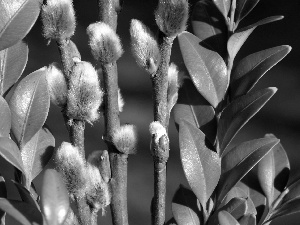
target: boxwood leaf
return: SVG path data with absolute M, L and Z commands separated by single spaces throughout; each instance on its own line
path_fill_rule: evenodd
M 237 0 L 236 3 L 235 20 L 236 24 L 238 24 L 243 18 L 249 14 L 259 1 L 260 0 Z
M 59 173 L 52 169 L 47 169 L 45 172 L 43 182 L 41 194 L 41 205 L 42 211 L 48 224 L 58 225 L 63 224 L 67 216 L 70 206 L 69 201 L 69 197 L 64 183 Z
M 40 208 L 38 204 L 35 200 L 33 196 L 25 187 L 18 183 L 12 180 L 13 184 L 14 183 L 18 190 L 20 196 L 23 202 L 25 202 L 31 205 L 36 207 L 39 211 L 40 209 Z
M 213 107 L 209 104 L 197 90 L 191 80 L 185 79 L 184 83 L 179 91 L 179 95 L 177 103 L 173 109 L 175 122 L 178 126 L 182 119 L 183 119 L 189 122 L 201 130 L 206 136 L 213 145 L 216 137 L 217 125 L 217 121 Z
M 39 210 L 35 207 L 25 202 L 23 202 L 15 200 L 11 200 L 3 198 L 0 198 L 0 209 L 4 211 L 9 215 L 22 224 L 22 225 L 43 224 L 43 219 L 42 215 Z
M 221 203 L 224 199 L 225 197 L 228 193 L 237 183 L 239 181 L 259 162 L 275 145 L 279 143 L 279 139 L 274 140 L 268 144 L 264 145 L 244 158 L 240 163 L 230 170 L 222 174 L 221 175 L 219 183 L 217 192 L 218 194 L 218 202 Z
M 221 165 L 222 165 L 222 173 L 224 173 L 232 169 L 247 157 L 255 151 L 264 146 L 274 142 L 278 140 L 276 137 L 272 137 L 268 136 L 263 138 L 251 140 L 246 142 L 244 142 L 236 146 L 229 151 L 228 150 L 227 154 L 223 154 Z
M 46 165 L 52 156 L 55 144 L 55 141 L 53 136 L 47 128 L 43 127 L 33 136 L 31 140 L 27 142 L 25 146 L 21 149 L 21 154 L 24 165 L 26 178 L 26 187 L 29 189 L 31 182 L 42 170 Z
M 215 213 L 210 217 L 208 225 L 219 225 L 218 214 L 221 211 L 226 211 L 231 214 L 234 218 L 238 220 L 239 219 L 246 213 L 247 209 L 247 205 L 246 201 L 248 201 L 244 198 L 239 198 L 235 197 L 231 199 L 227 204 L 215 211 Z
M 197 206 L 197 198 L 193 192 L 182 185 L 180 185 L 175 194 L 172 201 L 172 212 L 175 219 L 178 225 L 199 225 L 201 224 L 199 214 L 199 210 Z
M 221 154 L 225 151 L 227 147 L 233 138 L 242 127 L 258 112 L 275 93 L 278 90 L 275 88 L 268 88 L 249 93 L 238 98 L 233 101 L 224 109 L 222 113 L 219 121 L 218 130 L 217 134 L 220 146 L 220 150 Z
M 231 75 L 231 85 L 230 83 L 231 97 L 233 99 L 237 97 L 245 94 L 250 91 L 263 75 L 280 61 L 290 52 L 291 48 L 292 47 L 283 45 L 258 52 L 249 55 L 240 61 L 237 66 L 233 68 Z
M 214 3 L 223 15 L 225 20 L 227 20 L 229 9 L 230 11 L 231 4 L 231 0 L 213 0 Z
M 43 125 L 47 117 L 49 109 L 50 103 L 50 99 L 47 82 L 45 77 L 47 69 L 43 68 L 32 73 L 26 77 L 19 83 L 14 92 L 10 100 L 9 105 L 11 110 L 12 116 L 12 131 L 17 140 L 18 144 L 21 148 L 38 132 Z
M 8 48 L 1 51 L 0 52 L 0 73 L 1 77 L 0 82 L 0 94 L 2 95 L 8 91 L 18 80 L 22 74 L 24 70 L 27 63 L 28 57 L 28 45 L 21 41 L 16 44 Z
M 287 193 L 282 200 L 281 204 L 284 204 L 288 202 L 294 200 L 292 199 L 300 198 L 300 179 L 297 180 L 290 185 L 289 185 L 287 189 L 288 189 L 288 192 Z
M 11 126 L 11 112 L 9 107 L 5 99 L 1 96 L 0 97 L 0 119 L 1 117 L 0 124 L 0 137 L 9 137 Z
M 192 24 L 193 32 L 198 38 L 204 42 L 206 47 L 217 52 L 224 58 L 227 53 L 227 36 L 228 30 L 223 16 L 217 8 L 212 1 L 202 0 L 204 1 L 198 1 L 194 7 L 192 15 Z M 224 6 L 221 2 L 218 6 Z M 223 1 L 230 2 L 229 0 L 225 0 Z
M 279 207 L 279 208 L 274 210 L 271 217 L 270 217 L 268 221 L 274 220 L 276 218 L 289 215 L 300 212 L 300 198 L 297 198 L 287 202 Z
M 179 42 L 180 47 L 184 62 L 188 70 L 194 84 L 197 89 L 203 96 L 213 107 L 217 107 L 218 103 L 222 100 L 224 96 L 228 86 L 229 78 L 227 75 L 227 67 L 225 63 L 219 54 L 204 47 L 199 44 L 202 40 L 192 34 L 188 32 L 183 32 L 178 36 Z
M 218 217 L 219 223 L 221 225 L 240 225 L 239 223 L 231 214 L 224 210 L 225 211 L 221 211 L 218 213 Z
M 18 169 L 23 173 L 24 173 L 24 166 L 22 160 L 20 151 L 16 143 L 9 138 L 5 137 L 0 137 L 0 155 L 8 162 Z
M 279 20 L 283 18 L 283 16 L 273 16 L 261 20 L 253 24 L 243 28 L 237 31 L 233 34 L 231 36 L 228 41 L 227 46 L 228 53 L 231 60 L 232 62 L 240 49 L 241 47 L 256 27 L 262 25 Z
M 256 225 L 256 219 L 255 215 L 251 214 L 246 214 L 248 215 L 244 215 L 239 221 L 240 225 Z
M 290 164 L 287 155 L 285 151 L 279 142 L 257 165 L 257 169 L 258 179 L 260 183 L 262 189 L 264 193 L 268 200 L 269 206 L 271 206 L 272 202 L 279 196 L 286 186 L 288 181 L 290 169 Z M 275 138 L 275 136 L 270 134 L 265 136 Z
M 193 125 L 188 122 L 183 120 L 180 124 L 179 131 L 179 137 L 181 160 L 185 175 L 187 179 L 190 186 L 204 208 L 206 208 L 206 204 L 208 200 L 213 192 L 219 180 L 220 175 L 221 171 L 220 159 L 217 153 L 211 150 L 207 145 L 207 141 L 203 132 Z
M 41 0 L 20 0 L 16 1 L 6 0 L 1 0 L 0 3 L 0 50 L 7 48 L 15 44 L 25 37 L 32 27 L 37 19 L 40 12 Z

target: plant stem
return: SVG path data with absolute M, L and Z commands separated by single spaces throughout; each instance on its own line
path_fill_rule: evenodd
M 67 44 L 69 40 L 63 39 L 61 39 L 57 41 L 57 46 L 58 44 L 59 51 L 61 58 L 61 60 L 63 68 L 63 72 L 67 81 L 67 86 L 69 82 L 68 82 L 71 72 L 72 67 L 74 63 L 69 54 Z
M 160 39 L 159 37 L 160 45 L 161 61 L 157 71 L 152 77 L 153 94 L 154 104 L 154 120 L 159 122 L 168 130 L 169 119 L 168 104 L 167 100 L 168 80 L 168 71 L 172 46 L 174 38 L 167 37 L 160 31 Z M 152 150 L 154 165 L 154 195 L 152 209 L 152 224 L 157 225 L 163 225 L 165 221 L 165 210 L 166 188 L 166 165 L 169 155 L 169 141 L 168 137 L 163 136 L 158 142 L 152 141 Z

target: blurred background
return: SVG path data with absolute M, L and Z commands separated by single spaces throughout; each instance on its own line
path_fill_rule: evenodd
M 293 48 L 291 53 L 266 74 L 257 85 L 256 89 L 267 87 L 277 87 L 278 91 L 262 110 L 242 129 L 233 141 L 233 145 L 244 141 L 262 137 L 267 133 L 274 133 L 280 140 L 286 150 L 291 163 L 291 173 L 300 172 L 300 63 L 300 24 L 300 2 L 296 0 L 261 0 L 251 13 L 241 22 L 240 27 L 246 26 L 263 18 L 274 15 L 285 15 L 284 19 L 280 21 L 258 27 L 250 36 L 237 56 L 236 61 L 251 53 L 280 45 L 289 45 Z M 128 195 L 129 213 L 129 224 L 150 224 L 150 203 L 153 196 L 153 165 L 149 149 L 150 135 L 148 130 L 149 124 L 153 121 L 150 77 L 136 64 L 130 50 L 129 24 L 132 18 L 141 20 L 155 32 L 157 31 L 153 13 L 157 4 L 157 0 L 125 0 L 122 11 L 119 15 L 117 32 L 120 36 L 125 53 L 118 62 L 119 83 L 125 102 L 125 107 L 120 116 L 121 123 L 131 123 L 137 126 L 139 137 L 137 154 L 129 157 Z M 30 50 L 28 64 L 23 75 L 26 75 L 53 62 L 60 60 L 56 44 L 52 41 L 48 46 L 46 41 L 41 34 L 41 22 L 40 18 L 26 38 Z M 82 1 L 74 0 L 74 5 L 78 22 L 76 32 L 72 40 L 77 44 L 83 60 L 95 63 L 88 47 L 86 29 L 89 24 L 97 21 L 97 1 Z M 171 206 L 172 198 L 180 183 L 188 186 L 183 173 L 179 155 L 178 140 L 178 134 L 171 117 L 170 126 L 170 158 L 168 164 L 167 205 L 166 218 L 171 218 Z M 59 107 L 52 105 L 46 122 L 56 138 L 56 148 L 64 141 L 68 141 L 68 136 Z M 94 150 L 107 148 L 101 138 L 103 133 L 103 121 L 101 120 L 92 126 L 86 125 L 85 142 L 87 155 Z M 300 214 L 295 215 L 276 220 L 272 224 L 285 224 L 294 225 L 299 224 Z M 171 61 L 175 62 L 180 67 L 184 66 L 176 39 L 173 46 Z M 10 180 L 12 176 L 12 167 L 1 158 L 1 166 L 5 180 Z M 105 217 L 99 217 L 99 224 L 111 224 L 110 213 L 108 208 Z M 9 195 L 16 198 L 17 194 L 14 186 L 9 182 Z M 35 181 L 39 189 L 42 175 L 39 175 Z M 191 8 L 197 1 L 189 0 Z

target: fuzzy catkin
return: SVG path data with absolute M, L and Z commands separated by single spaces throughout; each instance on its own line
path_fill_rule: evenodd
M 72 0 L 47 0 L 46 4 L 42 6 L 42 9 L 41 13 L 43 25 L 43 34 L 46 39 L 69 39 L 74 34 L 76 26 L 75 12 L 74 11 Z
M 160 53 L 158 45 L 156 40 L 153 36 L 151 32 L 141 21 L 134 19 L 131 22 L 130 26 L 131 44 L 131 48 L 134 56 L 137 62 L 137 64 L 146 70 L 151 74 L 155 73 L 158 67 L 160 60 Z
M 91 24 L 90 24 L 87 29 L 87 33 L 89 37 L 89 45 L 91 49 L 91 51 L 95 59 L 99 61 L 103 64 L 108 64 L 118 60 L 121 56 L 123 53 L 123 51 L 119 36 L 116 33 L 110 26 L 103 22 L 99 22 Z
M 117 149 L 121 152 L 125 154 L 134 154 L 136 149 L 137 137 L 137 133 L 136 128 L 134 125 L 130 124 L 127 124 L 120 126 L 120 128 L 115 131 L 113 135 L 112 140 Z

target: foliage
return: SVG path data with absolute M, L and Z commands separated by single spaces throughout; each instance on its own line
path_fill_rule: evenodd
M 120 10 L 122 1 L 99 0 L 100 22 L 94 23 L 88 27 L 89 45 L 97 63 L 96 70 L 91 63 L 82 61 L 75 43 L 70 40 L 75 30 L 75 18 L 72 0 L 48 0 L 44 4 L 39 0 L 27 0 L 17 1 L 1 0 L 0 5 L 1 12 L 0 39 L 0 155 L 15 168 L 14 184 L 22 200 L 14 200 L 7 197 L 6 182 L 1 175 L 0 180 L 0 224 L 5 224 L 5 215 L 9 215 L 22 224 L 47 224 L 51 225 L 66 224 L 97 224 L 97 212 L 110 205 L 114 225 L 128 224 L 127 199 L 127 157 L 136 152 L 137 132 L 133 124 L 120 125 L 119 113 L 124 105 L 118 84 L 117 61 L 123 53 L 121 41 L 116 32 L 117 14 Z M 247 16 L 260 0 L 199 0 L 191 10 L 192 33 L 185 31 L 188 18 L 188 2 L 184 0 L 160 0 L 155 15 L 157 25 L 160 30 L 157 38 L 141 21 L 133 19 L 130 28 L 133 54 L 138 64 L 149 73 L 153 84 L 154 120 L 150 125 L 151 149 L 154 163 L 155 189 L 152 205 L 152 224 L 161 225 L 165 223 L 166 170 L 169 154 L 168 130 L 170 114 L 172 108 L 179 133 L 180 156 L 184 173 L 191 189 L 180 185 L 173 198 L 172 209 L 174 223 L 181 225 L 189 224 L 198 225 L 244 225 L 267 224 L 279 217 L 300 212 L 300 181 L 289 182 L 290 165 L 285 151 L 279 140 L 272 134 L 232 146 L 231 141 L 245 124 L 265 105 L 276 92 L 277 88 L 252 89 L 262 76 L 290 52 L 291 47 L 283 45 L 254 53 L 236 62 L 236 56 L 246 40 L 256 27 L 280 20 L 282 16 L 269 17 L 246 27 L 239 28 L 240 21 Z M 36 70 L 19 81 L 28 60 L 28 45 L 22 41 L 36 21 L 41 10 L 45 38 L 55 41 L 60 51 L 62 65 L 55 64 Z M 104 116 L 105 126 L 104 140 L 107 144 L 108 150 L 95 151 L 85 159 L 84 133 L 85 123 L 95 123 L 101 112 Z M 54 152 L 55 138 L 45 123 L 50 108 L 50 100 L 61 109 L 70 138 L 71 143 L 63 142 Z M 172 44 L 177 36 L 188 75 L 184 77 L 170 60 Z M 41 194 L 37 193 L 32 181 L 44 170 L 44 176 Z M 56 170 L 45 168 L 52 156 L 56 163 Z

